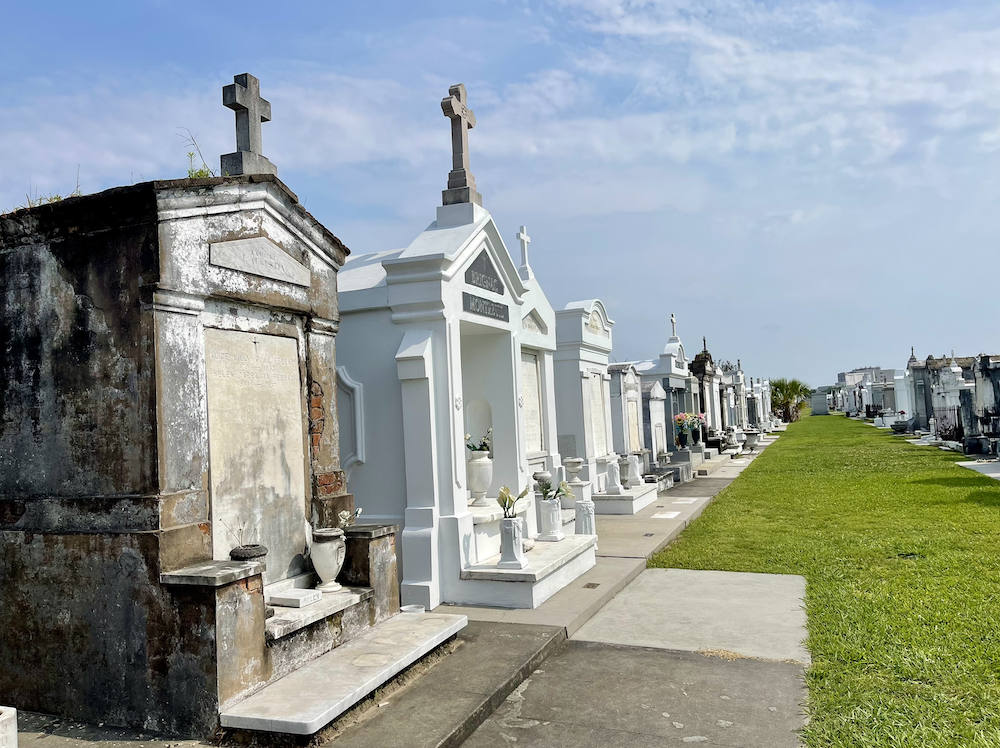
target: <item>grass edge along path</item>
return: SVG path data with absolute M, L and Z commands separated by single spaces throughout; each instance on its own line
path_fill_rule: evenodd
M 792 425 L 739 476 L 673 544 L 649 560 L 650 567 L 800 574 L 807 579 L 808 646 L 814 662 L 806 672 L 809 722 L 803 736 L 807 747 L 1000 746 L 1000 482 L 953 465 L 962 456 L 906 443 L 901 437 L 837 415 L 807 418 Z

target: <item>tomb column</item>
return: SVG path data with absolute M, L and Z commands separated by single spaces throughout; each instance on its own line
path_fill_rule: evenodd
M 344 472 L 340 471 L 335 346 L 335 337 L 340 324 L 336 320 L 314 317 L 309 319 L 306 334 L 306 370 L 307 407 L 309 430 L 308 445 L 312 482 L 311 493 L 312 515 L 318 527 L 333 527 L 337 525 L 339 511 L 353 511 L 353 496 L 347 493 Z
M 213 551 L 211 534 L 202 531 L 209 521 L 208 476 L 208 424 L 204 336 L 200 316 L 205 307 L 204 300 L 198 296 L 162 289 L 153 291 L 149 303 L 142 305 L 152 327 L 156 389 L 156 425 L 158 449 L 157 481 L 161 504 L 161 571 L 167 571 L 212 558 Z
M 412 330 L 406 332 L 396 355 L 398 377 L 400 381 L 403 410 L 403 431 L 407 500 L 402 538 L 403 576 L 401 587 L 401 604 L 421 604 L 429 611 L 441 603 L 441 590 L 437 582 L 439 576 L 437 528 L 439 516 L 436 499 L 439 494 L 436 440 L 436 417 L 434 391 L 432 385 L 433 371 L 432 332 L 425 330 Z

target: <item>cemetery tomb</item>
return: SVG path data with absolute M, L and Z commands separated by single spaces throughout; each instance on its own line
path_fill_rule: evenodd
M 616 436 L 614 432 L 611 389 L 613 374 L 609 372 L 608 358 L 612 347 L 612 325 L 602 301 L 597 300 L 572 302 L 556 313 L 557 350 L 555 355 L 556 401 L 559 432 L 559 450 L 564 459 L 571 457 L 582 459 L 581 478 L 590 484 L 596 514 L 632 514 L 655 500 L 655 487 L 638 480 L 626 489 L 629 471 L 643 473 L 636 465 L 620 464 L 618 458 L 630 456 L 625 448 L 629 437 L 627 424 L 629 395 L 620 401 L 621 441 L 623 449 L 620 454 L 615 451 Z M 639 396 L 636 391 L 630 395 L 635 402 L 634 413 L 638 417 Z M 637 433 L 638 455 L 643 451 L 641 435 Z M 637 417 L 634 429 L 640 429 Z
M 643 384 L 658 381 L 664 390 L 665 421 L 668 426 L 667 440 L 676 483 L 693 479 L 694 468 L 703 461 L 703 447 L 694 445 L 689 441 L 687 448 L 677 444 L 674 418 L 680 413 L 696 412 L 701 403 L 698 394 L 698 380 L 691 373 L 682 342 L 677 333 L 676 318 L 671 314 L 671 335 L 658 359 L 643 361 L 634 364 Z
M 656 486 L 648 484 L 643 477 L 651 472 L 652 454 L 646 445 L 642 412 L 643 406 L 638 373 L 631 364 L 613 364 L 608 367 L 611 378 L 610 384 L 612 428 L 615 452 L 628 458 L 628 465 L 621 470 L 623 479 L 627 477 L 629 491 L 646 492 L 631 498 L 630 505 L 633 511 L 643 508 L 656 499 Z M 600 505 L 606 508 L 607 503 Z
M 701 406 L 707 421 L 707 433 L 704 438 L 707 445 L 712 439 L 717 441 L 724 430 L 721 396 L 722 375 L 716 368 L 712 357 L 707 348 L 707 341 L 703 336 L 703 351 L 697 354 L 689 365 L 690 370 L 697 380 Z
M 308 213 L 260 155 L 260 125 L 271 116 L 254 77 L 243 74 L 225 98 L 237 111 L 239 176 L 142 183 L 0 216 L 0 297 L 16 301 L 0 307 L 0 334 L 9 344 L 0 383 L 0 558 L 0 685 L 0 692 L 17 708 L 88 721 L 198 737 L 210 736 L 247 698 L 268 702 L 287 678 L 316 660 L 340 661 L 342 644 L 401 625 L 411 633 L 367 681 L 348 680 L 336 703 L 319 691 L 308 698 L 327 721 L 466 622 L 464 616 L 400 623 L 395 525 L 355 525 L 344 529 L 339 592 L 318 593 L 311 531 L 337 526 L 339 511 L 354 509 L 339 462 L 336 391 L 337 275 L 348 249 Z
M 826 394 L 821 392 L 814 392 L 811 397 L 812 416 L 829 415 L 828 399 Z
M 340 274 L 339 361 L 346 379 L 364 384 L 363 396 L 353 398 L 350 417 L 339 420 L 345 443 L 354 445 L 349 485 L 368 519 L 401 525 L 402 602 L 433 609 L 443 602 L 533 608 L 594 565 L 596 535 L 575 535 L 554 543 L 537 543 L 527 554 L 528 566 L 522 570 L 499 568 L 501 511 L 496 502 L 501 486 L 508 486 L 514 495 L 533 484 L 532 467 L 543 467 L 557 478 L 560 470 L 552 402 L 553 315 L 527 264 L 527 236 L 522 226 L 522 266 L 515 265 L 489 212 L 482 206 L 469 167 L 467 130 L 475 123 L 463 86 L 453 86 L 441 106 L 453 127 L 454 165 L 435 220 L 404 249 L 351 257 Z M 491 470 L 481 505 L 473 505 L 473 486 L 485 475 L 479 467 L 470 467 L 467 440 L 477 444 L 489 432 Z M 516 505 L 529 541 L 538 535 L 538 507 L 531 493 Z

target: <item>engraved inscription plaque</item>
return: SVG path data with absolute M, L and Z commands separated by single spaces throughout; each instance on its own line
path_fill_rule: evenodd
M 521 355 L 522 371 L 522 392 L 524 400 L 524 417 L 527 453 L 540 453 L 543 449 L 539 368 L 538 355 L 522 351 Z
M 491 292 L 502 295 L 505 293 L 504 285 L 493 265 L 485 248 L 472 263 L 466 271 L 465 276 L 466 283 Z
M 235 240 L 210 244 L 210 264 L 307 287 L 311 286 L 311 274 L 309 268 L 291 257 L 272 241 L 264 236 L 247 239 Z
M 641 442 L 639 430 L 639 421 L 638 402 L 635 400 L 628 400 L 627 407 L 629 435 L 629 451 L 633 453 L 638 452 L 641 448 Z
M 509 315 L 508 306 L 491 300 L 463 292 L 463 309 L 467 312 L 500 320 L 505 322 L 509 321 Z
M 241 543 L 259 543 L 268 547 L 264 583 L 271 583 L 306 571 L 305 557 L 306 487 L 303 423 L 297 343 L 296 339 L 234 331 L 205 329 L 207 375 L 213 553 L 216 560 L 228 560 L 230 550 Z
M 599 374 L 589 377 L 590 386 L 591 422 L 593 431 L 592 435 L 594 442 L 594 456 L 600 457 L 608 453 L 606 431 L 604 385 L 603 377 Z

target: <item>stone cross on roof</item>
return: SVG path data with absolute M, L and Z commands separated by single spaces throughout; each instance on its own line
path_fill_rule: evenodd
M 451 120 L 453 167 L 449 174 L 447 190 L 443 191 L 443 205 L 466 203 L 475 203 L 482 206 L 482 199 L 476 188 L 475 179 L 469 168 L 469 150 L 468 131 L 475 126 L 476 120 L 473 111 L 467 107 L 467 94 L 464 84 L 457 84 L 449 87 L 449 96 L 440 101 L 444 115 Z
M 528 255 L 528 246 L 531 240 L 526 231 L 526 227 L 522 225 L 516 235 L 516 239 L 520 242 L 521 250 L 521 264 L 519 270 L 519 274 L 523 280 L 529 280 L 535 277 L 529 264 Z
M 703 350 L 707 351 L 707 340 L 706 336 L 703 336 Z
M 677 337 L 676 326 L 676 319 L 674 313 L 671 314 L 672 337 Z
M 261 98 L 259 80 L 249 73 L 234 76 L 234 83 L 223 87 L 223 104 L 236 112 L 236 130 L 237 152 L 221 155 L 221 171 L 223 175 L 276 174 L 277 168 L 262 153 L 261 123 L 271 121 L 271 107 L 269 102 Z

